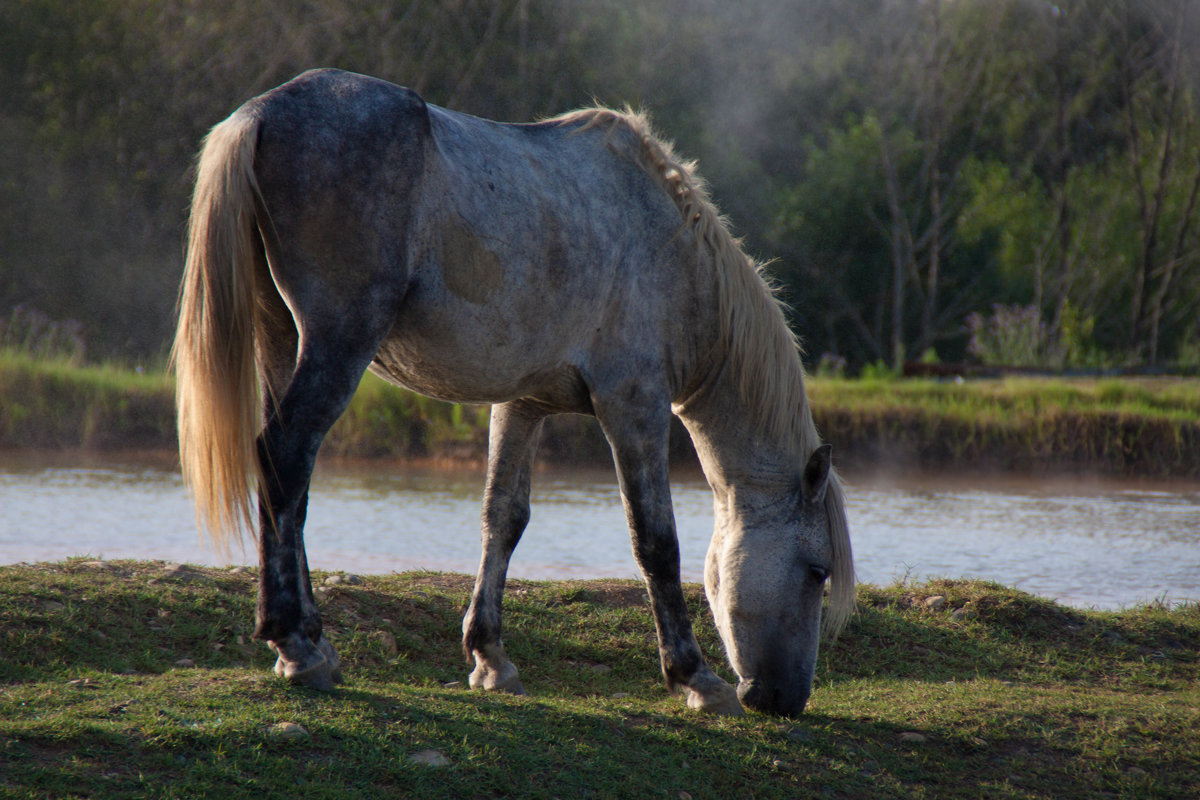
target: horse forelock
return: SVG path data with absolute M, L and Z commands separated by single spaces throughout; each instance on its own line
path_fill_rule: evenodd
M 621 111 L 603 108 L 582 109 L 553 118 L 547 122 L 580 125 L 580 130 L 595 127 L 632 133 L 632 144 L 610 135 L 610 148 L 633 147 L 626 154 L 650 174 L 677 206 L 684 223 L 709 254 L 718 301 L 719 341 L 742 399 L 764 438 L 791 445 L 799 465 L 821 444 L 805 391 L 800 342 L 785 321 L 784 307 L 764 270 L 766 265 L 748 256 L 711 198 L 706 182 L 698 173 L 695 162 L 678 159 L 671 143 L 655 134 L 647 114 L 627 108 Z M 826 633 L 836 636 L 848 619 L 855 605 L 855 575 L 842 489 L 837 473 L 831 473 L 826 504 L 833 558 L 829 603 L 823 622 Z

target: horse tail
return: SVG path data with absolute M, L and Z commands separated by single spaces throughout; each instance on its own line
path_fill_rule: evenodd
M 183 479 L 192 492 L 199 526 L 224 551 L 230 534 L 239 535 L 243 528 L 253 530 L 252 494 L 263 475 L 255 442 L 261 423 L 260 392 L 255 359 L 256 303 L 256 263 L 264 259 L 257 218 L 262 201 L 253 169 L 259 122 L 252 114 L 242 111 L 216 126 L 207 136 L 200 155 L 187 232 L 187 252 L 178 305 L 178 322 L 170 359 L 176 378 L 177 426 Z

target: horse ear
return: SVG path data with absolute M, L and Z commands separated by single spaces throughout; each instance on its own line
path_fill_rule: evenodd
M 807 503 L 818 504 L 824 502 L 831 466 L 831 457 L 832 447 L 828 444 L 823 444 L 814 451 L 804 469 L 801 486 L 803 501 Z

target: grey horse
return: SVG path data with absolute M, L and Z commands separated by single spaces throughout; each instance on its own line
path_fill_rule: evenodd
M 246 103 L 207 135 L 198 166 L 174 348 L 181 464 L 201 522 L 219 544 L 254 523 L 252 495 L 257 494 L 260 577 L 255 634 L 277 651 L 276 673 L 298 683 L 330 690 L 342 675 L 314 601 L 302 539 L 310 476 L 322 439 L 349 402 L 365 369 L 419 393 L 451 401 L 492 404 L 479 572 L 463 629 L 472 687 L 521 693 L 521 683 L 501 641 L 501 601 L 510 556 L 528 522 L 531 471 L 542 421 L 552 413 L 594 414 L 611 446 L 635 555 L 648 588 L 665 682 L 695 708 L 731 715 L 750 707 L 787 716 L 802 711 L 809 696 L 826 593 L 825 628 L 837 631 L 853 609 L 854 577 L 842 490 L 811 419 L 797 344 L 760 269 L 730 234 L 691 163 L 682 163 L 639 114 L 591 108 L 534 124 L 499 124 L 426 104 L 415 92 L 378 79 L 334 70 L 311 71 Z M 716 525 L 704 568 L 707 597 L 738 682 L 737 690 L 710 671 L 696 642 L 682 593 L 667 460 L 668 422 L 674 412 L 688 428 L 713 491 Z

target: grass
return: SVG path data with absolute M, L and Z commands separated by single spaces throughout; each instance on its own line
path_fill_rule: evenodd
M 1032 379 L 975 380 L 962 383 L 914 380 L 812 378 L 808 389 L 818 427 L 836 449 L 839 462 L 867 468 L 876 465 L 1009 471 L 1068 471 L 1160 477 L 1200 477 L 1200 378 Z M 0 349 L 0 447 L 87 448 L 175 448 L 173 384 L 169 376 L 107 366 L 78 367 Z M 322 453 L 341 456 L 409 458 L 428 457 L 483 461 L 487 440 L 488 407 L 444 403 L 399 390 L 368 373 L 346 412 L 326 438 Z M 592 420 L 568 415 L 549 420 L 540 451 L 549 460 L 608 463 L 611 457 L 599 428 Z M 686 433 L 677 425 L 672 436 L 673 456 L 691 458 Z
M 953 582 L 860 588 L 860 610 L 842 639 L 822 651 L 815 692 L 806 715 L 790 720 L 754 715 L 732 720 L 693 715 L 661 685 L 644 589 L 628 582 L 512 582 L 506 597 L 506 644 L 521 670 L 528 697 L 493 696 L 469 691 L 457 637 L 471 582 L 464 576 L 421 573 L 366 577 L 322 589 L 320 601 L 330 635 L 345 661 L 347 685 L 326 696 L 275 680 L 267 648 L 249 640 L 255 595 L 253 571 L 78 560 L 52 564 L 0 567 L 0 797 L 415 797 L 770 798 L 819 797 L 1007 798 L 1186 797 L 1200 785 L 1200 606 L 1148 607 L 1113 613 L 1076 611 L 989 583 Z M 724 661 L 697 586 L 686 588 L 701 644 L 714 664 Z M 423 750 L 440 752 L 450 764 L 430 767 L 410 758 Z M 295 739 L 280 732 L 280 722 L 304 727 Z
M 858 465 L 893 464 L 1008 471 L 1060 472 L 1071 471 L 1163 477 L 1200 476 L 1200 380 L 1192 378 L 1051 379 L 1009 378 L 958 383 L 928 380 L 865 380 L 819 379 L 810 382 L 809 394 L 822 435 Z

